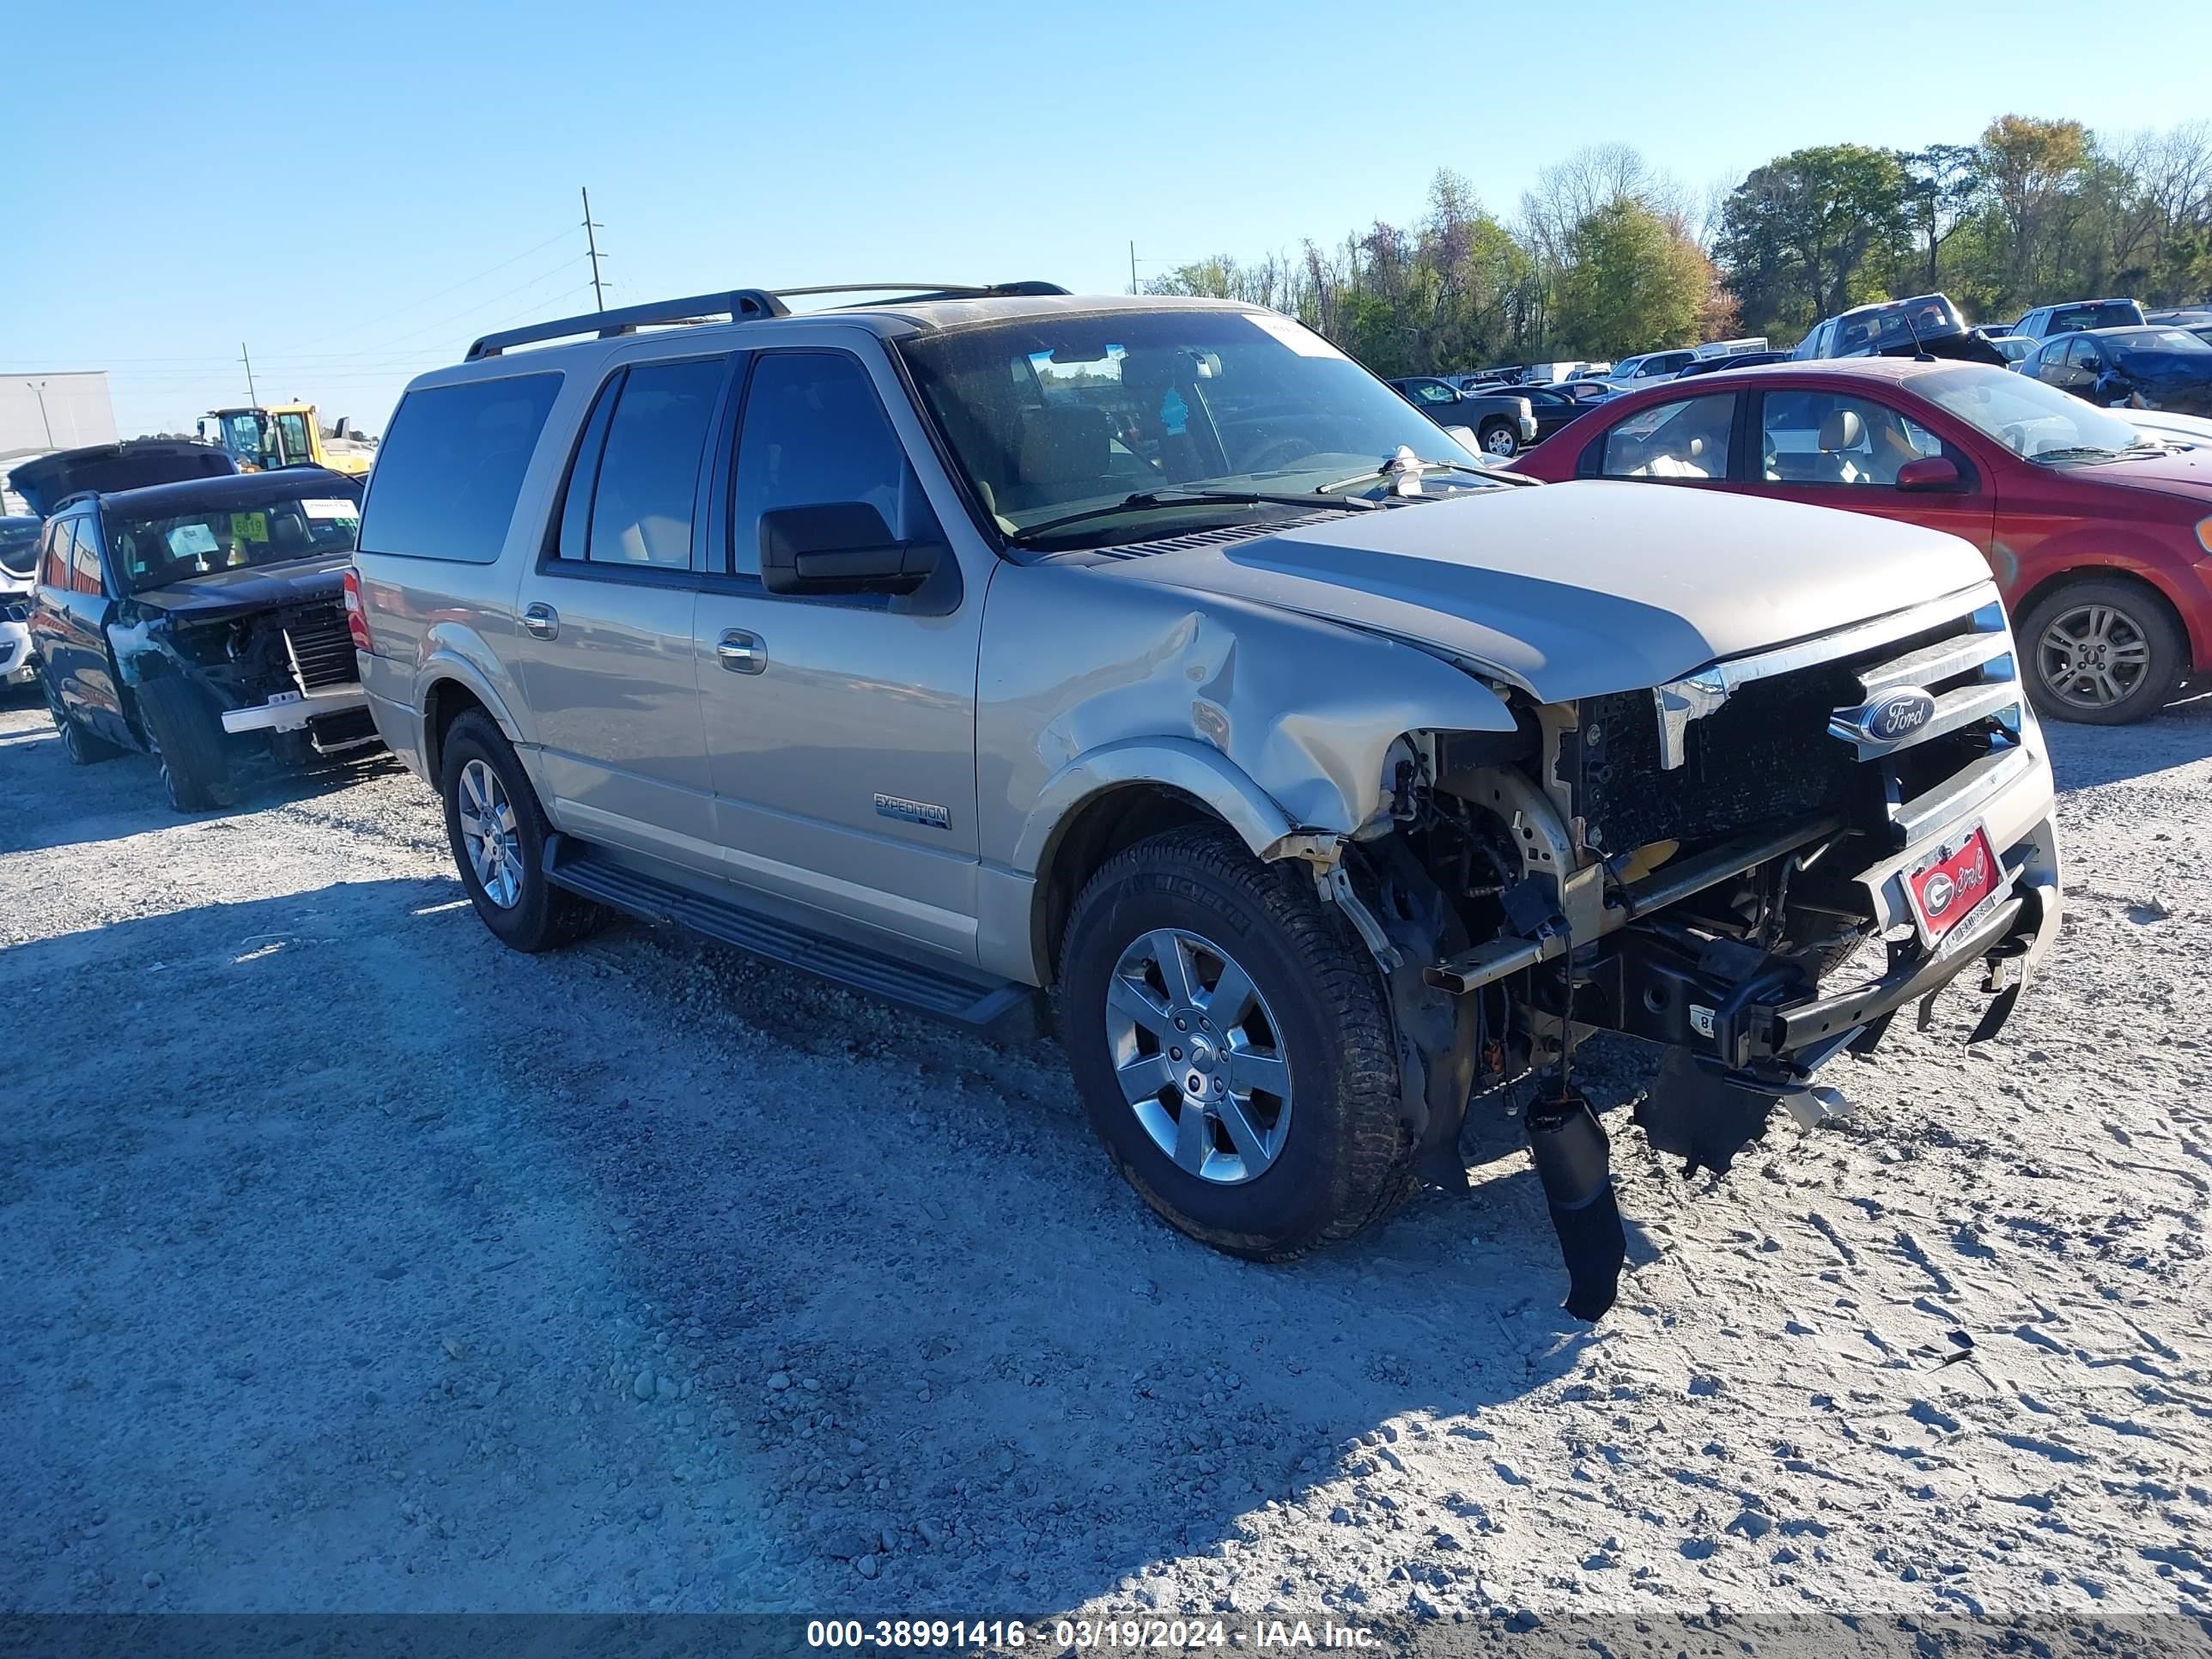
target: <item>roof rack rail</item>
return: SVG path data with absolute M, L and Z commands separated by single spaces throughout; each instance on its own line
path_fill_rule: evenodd
M 629 306 L 529 325 L 481 337 L 471 343 L 464 361 L 473 362 L 499 355 L 515 346 L 592 334 L 605 338 L 632 333 L 642 327 L 699 322 L 719 317 L 738 322 L 790 315 L 786 299 L 832 295 L 892 293 L 907 301 L 1067 294 L 1066 288 L 1041 281 L 1022 281 L 987 286 L 920 283 L 855 283 L 793 288 L 777 290 L 750 288 Z

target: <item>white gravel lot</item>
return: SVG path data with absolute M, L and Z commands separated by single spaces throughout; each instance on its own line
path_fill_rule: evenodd
M 1054 1048 L 1001 1049 L 687 941 L 626 927 L 547 958 L 505 952 L 462 901 L 428 792 L 389 762 L 336 783 L 267 789 L 223 817 L 175 817 L 140 760 L 71 772 L 37 708 L 0 710 L 0 995 L 12 1016 L 0 1091 L 0 1609 L 76 1610 L 1189 1609 L 1501 1621 L 1587 1612 L 2212 1613 L 2212 1334 L 2205 1250 L 2212 1095 L 2212 699 L 2130 731 L 2055 729 L 2069 868 L 2064 953 L 1999 1043 L 1966 1053 L 1967 997 L 1843 1078 L 1857 1110 L 1814 1135 L 1782 1121 L 1725 1176 L 1686 1179 L 1609 1113 L 1634 1262 L 1618 1310 L 1593 1334 L 1554 1310 L 1565 1281 L 1525 1153 L 1470 1142 L 1472 1196 L 1427 1195 L 1386 1229 L 1317 1261 L 1269 1270 L 1212 1255 L 1152 1221 L 1094 1146 Z M 1608 1101 L 1632 1091 L 1637 1065 L 1621 1048 L 1596 1060 Z

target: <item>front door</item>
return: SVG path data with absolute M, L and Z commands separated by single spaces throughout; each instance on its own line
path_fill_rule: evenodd
M 732 360 L 718 356 L 632 363 L 615 371 L 597 395 L 542 556 L 526 570 L 519 595 L 518 671 L 534 721 L 551 817 L 563 830 L 712 871 L 720 866 L 693 647 L 708 446 Z
M 755 353 L 718 501 L 726 511 L 721 564 L 699 593 L 696 651 L 718 829 L 731 878 L 799 909 L 811 920 L 887 934 L 973 961 L 978 841 L 974 742 L 975 675 L 984 583 L 979 579 L 914 599 L 807 599 L 769 594 L 759 582 L 759 518 L 767 510 L 811 504 L 868 502 L 902 540 L 934 535 L 935 517 L 886 408 L 900 408 L 920 454 L 926 444 L 887 363 L 829 348 Z
M 1755 400 L 1745 492 L 1865 514 L 1960 535 L 1988 556 L 1994 526 L 1994 494 L 1966 452 L 1879 398 L 1859 391 L 1785 387 L 1764 391 Z M 1895 487 L 1898 471 L 1911 460 L 1940 456 L 1950 458 L 1961 473 L 1958 485 L 1942 489 L 1904 491 Z

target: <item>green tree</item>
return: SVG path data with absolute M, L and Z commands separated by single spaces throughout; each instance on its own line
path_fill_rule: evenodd
M 1711 264 L 1680 227 L 1634 200 L 1620 198 L 1606 203 L 1584 217 L 1566 239 L 1564 265 L 1557 280 L 1555 337 L 1572 356 L 1610 359 L 1657 347 L 1677 345 L 1699 338 L 1711 301 L 1716 280 Z
M 1898 156 L 1890 151 L 1849 144 L 1801 149 L 1757 168 L 1731 192 L 1723 208 L 1716 251 L 1748 324 L 1793 325 L 1799 330 L 1853 303 L 1881 294 L 1908 239 L 1905 172 Z

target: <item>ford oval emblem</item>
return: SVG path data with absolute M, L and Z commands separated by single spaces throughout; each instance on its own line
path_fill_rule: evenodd
M 1930 694 L 1915 686 L 1893 691 L 1868 706 L 1858 723 L 1871 741 L 1886 744 L 1899 743 L 1928 725 L 1936 714 L 1936 701 Z

